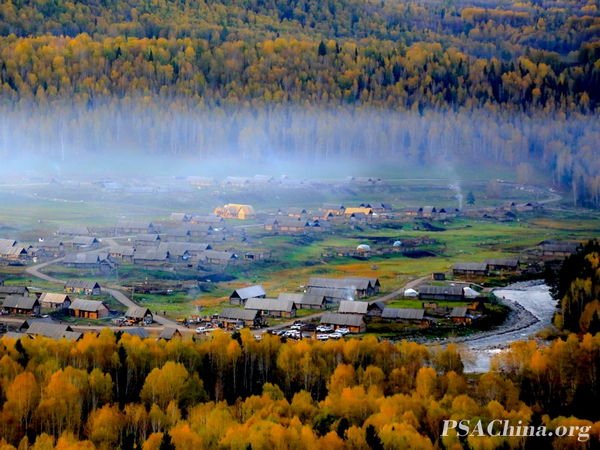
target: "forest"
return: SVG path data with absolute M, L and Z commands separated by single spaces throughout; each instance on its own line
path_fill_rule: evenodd
M 596 109 L 600 98 L 600 19 L 597 1 L 537 2 L 415 2 L 347 0 L 229 1 L 80 1 L 10 0 L 0 4 L 0 152 L 5 156 L 24 152 L 59 160 L 86 154 L 120 153 L 197 156 L 203 159 L 225 155 L 247 159 L 296 159 L 308 162 L 363 155 L 402 161 L 421 166 L 451 161 L 510 166 L 528 163 L 548 174 L 548 182 L 571 188 L 573 203 L 596 207 L 600 205 L 600 162 L 593 151 L 599 135 Z
M 595 406 L 599 397 L 597 368 L 600 363 L 600 335 L 571 336 L 540 349 L 534 341 L 516 343 L 496 360 L 494 370 L 474 380 L 463 374 L 463 357 L 468 357 L 464 349 L 453 345 L 429 348 L 405 341 L 393 344 L 372 339 L 320 342 L 308 340 L 282 343 L 279 337 L 266 335 L 259 343 L 247 330 L 233 336 L 219 332 L 207 341 L 177 340 L 158 342 L 104 329 L 100 334 L 86 333 L 80 342 L 56 341 L 42 337 L 4 340 L 0 343 L 0 449 L 178 449 L 220 448 L 237 449 L 387 449 L 590 448 L 598 448 L 600 436 L 600 416 Z M 520 437 L 458 436 L 453 432 L 441 437 L 443 421 L 478 417 L 487 426 L 494 418 L 555 429 L 561 426 L 590 426 L 588 437 Z

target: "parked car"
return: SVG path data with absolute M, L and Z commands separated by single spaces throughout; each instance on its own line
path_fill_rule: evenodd
M 317 334 L 316 337 L 316 339 L 321 341 L 325 341 L 329 339 L 329 335 L 327 334 Z
M 316 331 L 323 332 L 332 332 L 333 330 L 332 328 L 328 326 L 321 325 L 316 327 Z
M 348 328 L 339 328 L 335 331 L 338 333 L 343 334 L 341 335 L 345 335 L 351 332 L 350 331 Z
M 205 327 L 199 327 L 197 328 L 196 329 L 196 333 L 203 333 L 207 331 L 207 328 Z
M 339 339 L 343 337 L 343 335 L 337 332 L 335 332 L 328 335 L 330 339 Z

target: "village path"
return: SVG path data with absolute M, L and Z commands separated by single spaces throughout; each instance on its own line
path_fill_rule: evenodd
M 59 258 L 26 268 L 25 270 L 28 274 L 46 281 L 59 284 L 64 285 L 65 281 L 60 280 L 47 275 L 40 272 L 40 269 L 61 261 L 65 258 Z M 138 306 L 140 306 L 133 301 L 121 292 L 117 290 L 108 288 L 102 288 L 104 292 L 109 293 L 114 299 L 128 308 Z M 164 326 L 172 327 L 176 328 L 182 332 L 188 332 L 189 329 L 165 317 L 157 315 L 153 316 L 154 321 Z
M 427 275 L 408 282 L 401 288 L 386 295 L 369 301 L 371 302 L 376 301 L 385 303 L 402 296 L 407 289 L 411 289 L 419 285 L 424 281 L 431 278 L 431 275 Z M 293 325 L 295 320 L 310 321 L 320 318 L 325 313 L 330 311 L 323 311 L 321 312 L 299 318 L 269 327 L 270 330 L 282 329 Z M 258 335 L 262 334 L 262 330 L 254 330 L 252 334 Z

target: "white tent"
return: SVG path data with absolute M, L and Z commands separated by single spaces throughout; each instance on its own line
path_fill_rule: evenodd
M 464 297 L 467 298 L 471 298 L 469 299 L 475 298 L 479 296 L 479 293 L 471 288 L 470 287 L 466 287 L 464 288 L 463 289 Z
M 404 291 L 404 295 L 405 297 L 409 297 L 413 298 L 418 296 L 418 292 L 416 290 L 412 289 L 409 288 Z

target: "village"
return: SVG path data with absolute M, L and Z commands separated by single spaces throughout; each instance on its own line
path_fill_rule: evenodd
M 540 274 L 544 266 L 576 252 L 581 241 L 548 239 L 510 257 L 462 261 L 456 259 L 446 271 L 421 272 L 409 282 L 388 286 L 377 276 L 309 276 L 292 290 L 279 289 L 268 291 L 260 284 L 243 281 L 243 274 L 279 265 L 286 257 L 277 246 L 267 245 L 270 239 L 304 239 L 349 234 L 366 236 L 359 245 L 324 245 L 317 250 L 321 264 L 343 264 L 358 261 L 377 275 L 377 258 L 436 258 L 445 245 L 436 234 L 455 219 L 494 218 L 503 222 L 519 221 L 518 214 L 534 214 L 544 209 L 540 202 L 508 202 L 484 207 L 432 206 L 396 206 L 384 198 L 377 202 L 325 203 L 316 208 L 309 205 L 260 208 L 244 203 L 223 203 L 205 212 L 172 211 L 169 216 L 150 221 L 124 217 L 110 226 L 60 225 L 47 236 L 34 241 L 16 239 L 7 234 L 0 239 L 0 266 L 25 271 L 25 277 L 41 276 L 55 284 L 51 289 L 37 289 L 4 275 L 0 285 L 3 331 L 10 337 L 42 335 L 56 339 L 79 339 L 83 333 L 105 326 L 142 337 L 169 338 L 188 334 L 204 337 L 217 327 L 234 332 L 244 327 L 253 329 L 258 340 L 263 332 L 277 333 L 287 338 L 337 339 L 356 334 L 409 335 L 416 330 L 433 329 L 456 330 L 482 323 L 494 315 L 504 317 L 488 281 Z M 189 314 L 168 312 L 150 301 L 134 302 L 134 293 L 168 297 L 175 291 L 191 291 L 199 294 L 204 281 L 216 283 L 208 278 L 237 280 L 238 287 L 216 307 L 208 307 L 197 301 L 181 308 Z M 322 188 L 325 182 L 256 176 L 252 178 L 228 177 L 220 182 L 213 178 L 189 177 L 179 183 L 207 193 L 229 188 L 235 193 L 246 191 L 302 189 L 308 186 Z M 340 183 L 371 199 L 385 190 L 386 181 L 379 178 L 350 177 Z M 157 187 L 146 189 L 129 187 L 107 180 L 92 183 L 93 188 L 109 193 L 127 192 L 142 195 L 159 192 Z M 364 229 L 376 232 L 381 229 L 409 229 L 411 234 L 370 240 Z M 160 278 L 130 275 L 140 273 L 163 274 Z M 37 272 L 38 265 L 51 272 L 51 277 Z

